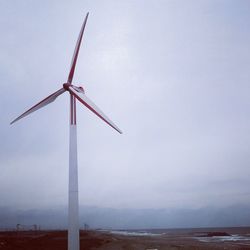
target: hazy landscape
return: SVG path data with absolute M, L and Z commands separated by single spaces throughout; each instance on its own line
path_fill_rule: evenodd
M 0 2 L 0 27 L 2 35 L 0 41 L 0 118 L 0 250 L 32 250 L 67 249 L 67 228 L 71 233 L 72 245 L 78 245 L 78 220 L 77 209 L 79 204 L 79 217 L 81 249 L 123 250 L 228 249 L 250 249 L 250 150 L 250 25 L 250 0 L 134 0 L 76 1 L 57 0 L 49 1 L 14 0 Z M 30 115 L 19 121 L 20 114 L 38 102 Z M 102 112 L 86 99 L 85 93 L 106 115 L 103 121 Z M 70 93 L 70 110 L 69 99 L 64 92 Z M 69 173 L 72 166 L 74 174 Z
M 84 224 L 88 224 L 90 229 L 136 229 L 169 228 L 175 228 L 222 227 L 239 227 L 248 226 L 250 223 L 250 207 L 237 205 L 229 207 L 221 208 L 215 208 L 211 207 L 196 209 L 122 209 L 90 207 L 80 207 L 80 227 L 84 229 Z M 37 224 L 43 229 L 65 229 L 67 225 L 67 207 L 58 208 L 43 210 L 17 210 L 12 208 L 2 207 L 0 210 L 0 229 L 15 229 L 17 224 L 30 225 Z
M 200 209 L 118 209 L 91 207 L 80 207 L 81 249 L 85 250 L 98 249 L 109 250 L 131 249 L 138 250 L 155 249 L 159 250 L 192 249 L 202 250 L 209 249 L 228 249 L 232 250 L 241 249 L 250 249 L 250 228 L 246 226 L 250 224 L 250 206 L 238 206 L 216 209 L 211 207 Z M 0 249 L 7 250 L 17 250 L 21 249 L 30 250 L 45 250 L 56 249 L 61 250 L 67 249 L 67 212 L 67 208 L 61 208 L 45 210 L 16 210 L 2 207 L 0 210 L 0 245 Z M 87 224 L 88 230 L 83 230 Z M 219 225 L 224 225 L 223 229 Z
M 112 231 L 80 231 L 80 250 L 87 250 L 95 249 L 106 250 L 179 250 L 177 249 L 190 250 L 194 249 L 201 250 L 220 250 L 224 249 L 233 250 L 245 250 L 250 249 L 250 228 L 206 228 L 202 229 L 174 229 L 162 230 Z M 9 250 L 17 250 L 21 249 L 30 250 L 67 250 L 67 232 L 62 230 L 58 231 L 53 231 L 30 231 L 0 232 L 0 249 Z

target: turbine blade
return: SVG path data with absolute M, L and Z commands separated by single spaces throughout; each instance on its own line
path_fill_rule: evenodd
M 60 95 L 66 91 L 64 88 L 62 88 L 60 89 L 47 97 L 38 103 L 22 114 L 11 122 L 10 124 L 12 124 L 17 121 L 33 112 L 47 105 L 52 102 Z
M 122 134 L 122 132 L 107 116 L 91 101 L 85 94 L 81 89 L 74 86 L 70 86 L 69 88 L 69 92 L 74 96 L 84 105 L 90 110 L 94 113 L 105 122 L 121 134 Z
M 72 59 L 70 71 L 68 77 L 67 83 L 70 83 L 71 85 L 73 78 L 76 64 L 79 51 L 84 31 L 87 21 L 89 13 L 87 13 L 87 14 L 81 28 L 76 45 Z

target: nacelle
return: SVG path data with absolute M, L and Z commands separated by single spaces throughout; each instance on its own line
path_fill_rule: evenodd
M 68 91 L 69 91 L 69 87 L 71 87 L 78 92 L 80 92 L 85 93 L 84 88 L 81 86 L 78 87 L 73 85 L 69 83 L 64 83 L 63 86 L 64 89 Z
M 85 91 L 83 87 L 81 86 L 77 87 L 84 93 L 85 93 Z
M 80 92 L 85 93 L 84 88 L 82 86 L 76 87 L 78 86 L 73 86 L 72 84 L 72 86 L 76 91 L 82 93 Z

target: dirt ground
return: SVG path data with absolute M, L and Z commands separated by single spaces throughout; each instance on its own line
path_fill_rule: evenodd
M 190 250 L 203 250 L 207 249 L 216 250 L 226 249 L 233 250 L 250 250 L 250 242 L 237 241 L 213 243 L 201 242 L 189 234 L 175 234 L 155 236 L 125 236 L 96 231 L 81 231 L 80 236 L 80 249 L 83 250 L 97 249 L 104 250 Z M 36 231 L 17 232 L 11 231 L 13 232 L 0 232 L 0 250 L 67 250 L 67 231 Z

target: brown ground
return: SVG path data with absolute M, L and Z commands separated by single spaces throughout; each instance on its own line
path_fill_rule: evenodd
M 240 250 L 250 250 L 250 241 L 236 242 L 229 242 L 211 243 L 201 242 L 194 238 L 194 234 L 179 232 L 158 236 L 124 236 L 95 231 L 81 231 L 80 236 L 81 241 L 80 246 L 82 250 L 98 249 L 103 250 L 190 250 L 188 249 L 199 250 L 211 249 L 216 250 L 227 249 L 231 250 L 235 249 Z M 67 250 L 67 231 L 41 231 L 37 232 L 31 231 L 25 232 L 0 232 L 0 250 Z

